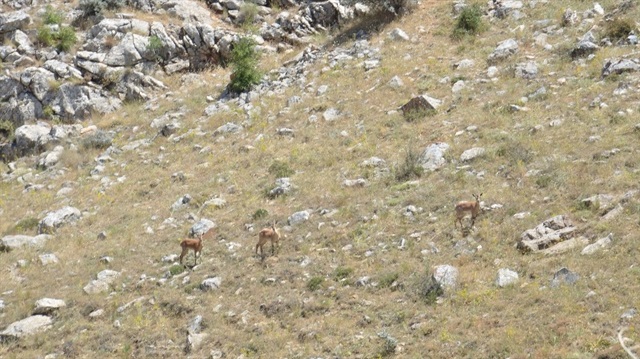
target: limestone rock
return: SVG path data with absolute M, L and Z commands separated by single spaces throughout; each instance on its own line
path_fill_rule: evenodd
M 49 316 L 39 315 L 34 315 L 8 325 L 4 331 L 0 332 L 0 339 L 4 341 L 5 340 L 19 339 L 25 337 L 33 335 L 51 328 L 53 321 Z
M 82 215 L 80 211 L 76 208 L 67 206 L 53 212 L 50 212 L 39 222 L 38 227 L 38 234 L 55 232 L 53 231 L 63 225 L 74 222 L 80 219 Z
M 57 311 L 61 308 L 66 307 L 66 304 L 64 300 L 58 299 L 47 298 L 43 298 L 38 300 L 35 304 L 35 308 L 33 313 L 34 315 L 38 314 L 43 315 L 50 315 Z

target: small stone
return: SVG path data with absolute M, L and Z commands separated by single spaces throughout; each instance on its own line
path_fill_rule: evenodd
M 512 285 L 518 282 L 519 278 L 518 273 L 509 269 L 503 268 L 498 271 L 498 274 L 496 280 L 496 285 L 499 287 L 505 287 L 509 285 Z

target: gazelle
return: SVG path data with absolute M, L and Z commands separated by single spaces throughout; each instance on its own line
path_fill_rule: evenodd
M 456 218 L 454 222 L 454 228 L 457 228 L 457 222 L 459 222 L 462 229 L 462 219 L 466 216 L 467 212 L 471 214 L 471 227 L 473 227 L 476 218 L 479 214 L 481 209 L 480 204 L 480 197 L 482 196 L 482 192 L 479 195 L 473 194 L 475 201 L 461 201 L 455 206 Z
M 195 239 L 191 238 L 183 239 L 180 243 L 182 250 L 179 260 L 180 264 L 182 264 L 184 255 L 185 256 L 188 252 L 191 248 L 194 252 L 194 267 L 197 263 L 198 253 L 201 257 L 202 247 L 202 235 Z
M 276 227 L 277 221 L 272 223 L 269 227 L 263 228 L 259 233 L 259 239 L 255 249 L 256 254 L 258 254 L 258 248 L 260 249 L 261 255 L 264 259 L 264 252 L 263 247 L 267 241 L 271 241 L 272 256 L 275 252 L 275 246 L 277 245 L 279 249 L 280 233 Z

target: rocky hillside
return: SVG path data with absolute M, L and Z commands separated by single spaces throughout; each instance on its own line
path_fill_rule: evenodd
M 638 250 L 640 155 L 640 50 L 638 39 L 640 8 L 635 0 L 410 1 L 186 0 L 96 0 L 60 1 L 0 0 L 0 251 L 0 358 L 190 357 L 195 358 L 625 358 L 638 356 Z M 236 50 L 243 39 L 250 39 L 260 55 L 257 69 L 263 76 L 246 91 L 234 93 L 228 84 L 236 79 Z M 280 234 L 279 246 L 264 245 L 264 255 L 257 253 L 258 232 L 274 223 Z M 204 248 L 199 258 L 189 248 L 181 265 L 181 239 L 200 239 Z

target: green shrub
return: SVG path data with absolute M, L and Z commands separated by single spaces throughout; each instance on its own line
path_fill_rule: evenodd
M 605 34 L 611 41 L 615 41 L 622 40 L 626 39 L 629 35 L 635 29 L 635 25 L 634 21 L 627 18 L 616 18 L 611 21 L 606 23 Z
M 54 9 L 51 5 L 47 5 L 45 9 L 45 11 L 42 17 L 44 24 L 61 24 L 63 20 L 63 13 L 59 11 Z
M 473 5 L 465 7 L 460 14 L 457 20 L 453 33 L 453 38 L 461 38 L 465 35 L 470 34 L 472 35 L 480 32 L 482 27 L 482 10 L 478 4 L 473 4 Z
M 147 46 L 147 51 L 149 51 L 153 56 L 155 61 L 158 62 L 162 60 L 161 51 L 163 47 L 163 45 L 161 39 L 157 36 L 154 35 L 149 37 L 149 42 Z
M 175 264 L 170 267 L 169 271 L 172 277 L 173 276 L 180 274 L 184 272 L 185 268 L 183 265 L 179 264 Z
M 387 273 L 382 275 L 379 280 L 379 288 L 386 288 L 390 287 L 393 283 L 397 281 L 399 277 L 399 274 L 394 272 L 390 272 L 392 273 Z
M 289 177 L 295 173 L 289 166 L 287 163 L 282 161 L 276 160 L 271 165 L 268 170 L 269 173 L 273 175 L 277 178 Z
M 262 77 L 261 73 L 257 67 L 259 59 L 259 54 L 255 48 L 256 44 L 254 40 L 248 37 L 243 37 L 234 45 L 231 56 L 231 62 L 233 69 L 229 88 L 232 92 L 239 93 L 250 90 L 252 86 L 259 83 Z
M 8 120 L 0 120 L 0 136 L 4 137 L 6 139 L 12 139 L 14 135 L 15 131 L 15 128 L 14 123 Z
M 525 164 L 530 163 L 533 159 L 533 153 L 526 147 L 520 143 L 515 141 L 511 141 L 513 142 L 506 143 L 500 146 L 496 151 L 496 156 L 506 158 L 512 165 Z
M 255 21 L 258 15 L 258 8 L 256 4 L 248 2 L 246 2 L 241 5 L 240 10 L 239 16 L 241 20 L 242 26 L 246 28 L 252 25 Z
M 408 122 L 413 122 L 424 118 L 433 116 L 437 114 L 437 111 L 432 109 L 428 110 L 417 109 L 413 110 L 404 111 L 403 114 L 404 119 Z
M 312 277 L 307 283 L 307 287 L 310 291 L 314 291 L 319 290 L 324 280 L 323 277 L 321 277 L 315 276 L 317 277 Z
M 443 295 L 444 291 L 442 287 L 435 279 L 432 275 L 426 273 L 420 277 L 415 285 L 415 287 L 418 297 L 422 300 L 427 304 L 431 305 L 436 303 L 437 297 Z
M 62 51 L 67 52 L 74 46 L 77 40 L 75 30 L 71 27 L 62 27 L 55 36 L 58 42 L 57 46 L 58 50 Z
M 45 25 L 40 27 L 39 26 L 37 33 L 37 42 L 45 46 L 51 46 L 53 45 L 55 41 L 54 34 L 50 27 Z
M 394 167 L 394 174 L 397 181 L 404 182 L 409 180 L 415 177 L 421 177 L 425 169 L 419 164 L 420 157 L 418 153 L 413 151 L 412 149 L 408 149 L 405 156 L 404 162 Z
M 34 230 L 38 227 L 39 220 L 36 218 L 32 217 L 28 217 L 19 221 L 13 228 L 13 231 L 17 233 L 24 233 L 29 231 Z
M 101 15 L 106 10 L 116 10 L 122 7 L 126 4 L 126 0 L 81 0 L 79 6 L 84 18 Z
M 257 210 L 252 214 L 252 219 L 254 220 L 258 220 L 264 218 L 266 218 L 269 214 L 270 213 L 266 210 L 261 208 Z
M 337 267 L 334 273 L 334 276 L 335 280 L 339 281 L 348 277 L 353 273 L 353 269 L 352 268 L 344 267 Z

